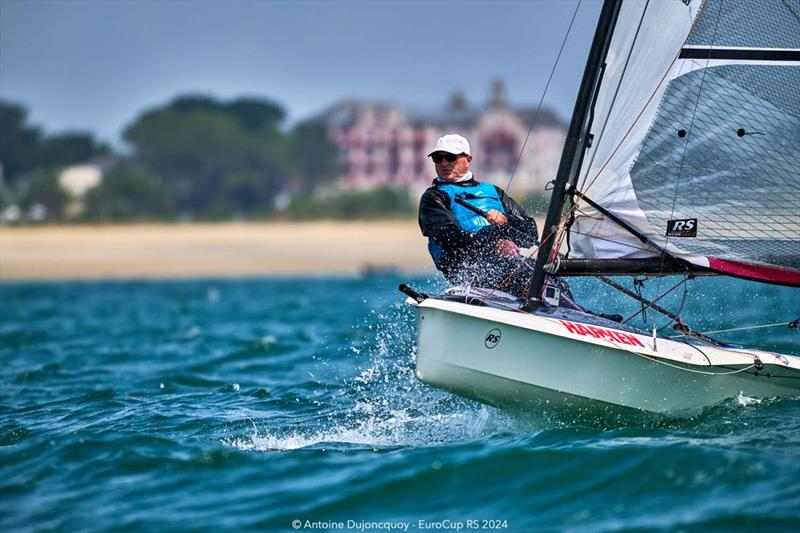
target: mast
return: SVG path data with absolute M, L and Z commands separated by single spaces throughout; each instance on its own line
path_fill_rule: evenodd
M 598 22 L 580 86 L 554 184 L 553 192 L 542 234 L 544 238 L 540 244 L 531 285 L 532 299 L 539 300 L 543 291 L 545 278 L 545 266 L 551 255 L 555 238 L 555 230 L 560 220 L 568 189 L 574 187 L 580 168 L 579 163 L 587 146 L 589 124 L 589 118 L 611 40 L 622 0 L 605 0 Z

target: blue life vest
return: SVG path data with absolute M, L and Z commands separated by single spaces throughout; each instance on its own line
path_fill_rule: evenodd
M 475 186 L 466 187 L 451 183 L 436 184 L 437 189 L 446 193 L 450 200 L 450 208 L 460 228 L 468 233 L 475 233 L 492 224 L 485 217 L 474 212 L 454 200 L 457 197 L 485 213 L 494 209 L 505 215 L 505 210 L 495 187 L 489 183 L 479 183 Z M 445 253 L 443 248 L 433 240 L 429 238 L 428 246 L 429 252 L 437 266 L 444 257 Z

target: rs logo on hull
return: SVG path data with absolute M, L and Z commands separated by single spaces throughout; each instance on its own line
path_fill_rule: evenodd
M 485 346 L 490 349 L 493 349 L 500 342 L 502 334 L 500 330 L 495 328 L 488 332 L 485 338 Z

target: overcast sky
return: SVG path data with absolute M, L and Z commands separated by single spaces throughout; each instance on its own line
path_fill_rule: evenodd
M 307 118 L 343 98 L 356 97 L 430 109 L 443 104 L 454 90 L 463 89 L 469 102 L 480 105 L 488 98 L 491 79 L 505 79 L 512 104 L 537 104 L 577 3 L 573 0 L 395 2 L 311 1 L 162 1 L 0 0 L 0 98 L 26 105 L 32 121 L 50 133 L 67 130 L 87 130 L 117 145 L 123 128 L 145 109 L 166 104 L 175 96 L 194 92 L 226 99 L 242 96 L 266 97 L 282 105 L 292 121 Z M 601 4 L 598 0 L 583 0 L 553 83 L 544 101 L 568 119 Z

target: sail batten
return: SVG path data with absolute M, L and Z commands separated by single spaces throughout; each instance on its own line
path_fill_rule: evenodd
M 800 61 L 800 50 L 796 49 L 772 49 L 760 48 L 762 49 L 738 47 L 720 48 L 700 47 L 696 46 L 692 47 L 687 46 L 682 49 L 679 55 L 680 59 L 720 60 L 739 61 L 789 62 L 796 62 Z
M 600 141 L 586 155 L 574 201 L 576 205 L 570 233 L 570 257 L 592 259 L 645 259 L 661 252 L 696 265 L 737 277 L 800 286 L 800 51 L 800 21 L 781 0 L 765 0 L 759 3 L 706 0 L 700 7 L 698 2 L 624 2 L 619 20 L 640 18 L 641 30 L 616 33 L 609 49 L 607 71 L 598 95 L 596 112 L 604 118 L 601 131 L 591 131 Z M 652 244 L 653 251 L 641 250 L 642 235 Z M 649 50 L 647 54 L 630 54 L 637 50 Z

